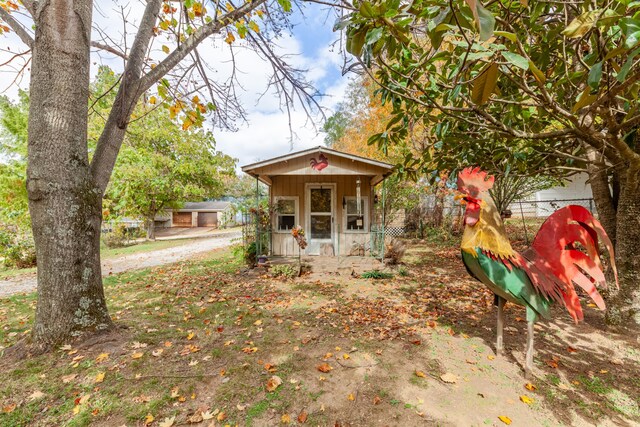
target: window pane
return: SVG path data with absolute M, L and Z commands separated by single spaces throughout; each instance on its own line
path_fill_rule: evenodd
M 278 230 L 291 230 L 295 225 L 295 216 L 293 215 L 279 215 L 278 218 Z
M 311 215 L 311 237 L 318 239 L 331 239 L 331 216 L 326 215 L 322 216 L 315 216 Z
M 348 215 L 347 218 L 347 230 L 364 230 L 364 217 L 362 216 L 352 215 Z
M 348 215 L 354 214 L 358 214 L 357 209 L 357 203 L 356 199 L 349 199 L 346 206 Z M 361 213 L 364 213 L 364 199 L 361 199 Z
M 278 200 L 277 205 L 277 212 L 281 214 L 289 214 L 294 215 L 295 213 L 295 200 L 290 199 L 287 199 L 283 200 Z
M 316 212 L 331 213 L 331 189 L 310 189 L 310 212 Z

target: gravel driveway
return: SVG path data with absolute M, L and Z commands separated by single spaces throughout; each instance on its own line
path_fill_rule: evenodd
M 220 233 L 210 237 L 198 239 L 185 245 L 152 251 L 127 255 L 102 261 L 102 272 L 103 276 L 120 273 L 125 271 L 146 268 L 183 261 L 201 253 L 231 245 L 234 240 L 241 238 L 240 230 L 227 233 Z M 23 276 L 8 280 L 0 280 L 0 298 L 10 296 L 17 293 L 34 291 L 37 287 L 37 281 L 35 273 L 28 276 Z

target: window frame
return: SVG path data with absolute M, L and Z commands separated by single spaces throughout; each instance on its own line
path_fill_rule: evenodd
M 361 230 L 348 229 L 348 216 L 357 216 L 354 214 L 348 214 L 347 206 L 349 201 L 357 201 L 357 196 L 345 196 L 345 205 L 343 209 L 343 216 L 342 214 L 343 222 L 343 232 L 346 233 L 362 234 L 369 233 L 370 212 L 369 211 L 369 196 L 361 196 L 363 204 L 363 229 Z
M 294 200 L 294 223 L 293 227 L 299 225 L 299 196 L 274 196 L 274 205 L 277 209 L 278 202 L 282 200 Z M 284 233 L 291 234 L 291 229 L 286 230 L 284 229 L 279 229 L 279 216 L 291 216 L 291 214 L 281 214 L 274 209 L 274 222 L 273 226 L 274 232 L 279 233 Z

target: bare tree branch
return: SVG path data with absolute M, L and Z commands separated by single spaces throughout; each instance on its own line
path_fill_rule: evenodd
M 33 48 L 34 40 L 21 23 L 14 18 L 8 11 L 1 7 L 0 8 L 0 18 L 6 22 L 15 32 L 24 43 L 31 49 Z

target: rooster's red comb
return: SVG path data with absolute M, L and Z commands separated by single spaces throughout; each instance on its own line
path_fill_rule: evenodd
M 467 167 L 458 174 L 457 184 L 458 190 L 467 194 L 472 197 L 477 197 L 481 192 L 486 191 L 493 187 L 494 181 L 495 180 L 494 176 L 488 175 L 478 167 Z

